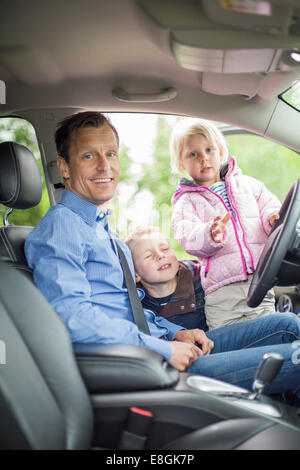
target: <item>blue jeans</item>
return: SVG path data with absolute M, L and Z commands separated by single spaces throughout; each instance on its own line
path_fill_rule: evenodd
M 185 372 L 202 375 L 224 381 L 251 390 L 254 376 L 264 354 L 273 352 L 281 354 L 285 359 L 279 373 L 271 385 L 266 388 L 265 394 L 277 394 L 290 392 L 297 394 L 300 387 L 300 344 L 294 342 L 300 339 L 300 321 L 294 313 L 276 313 L 264 317 L 235 324 L 206 332 L 207 337 L 214 341 L 214 348 L 210 355 L 200 356 Z

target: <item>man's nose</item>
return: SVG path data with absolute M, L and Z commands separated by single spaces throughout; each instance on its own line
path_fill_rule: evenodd
M 104 154 L 100 154 L 97 159 L 97 169 L 103 171 L 109 169 L 109 162 L 107 158 Z

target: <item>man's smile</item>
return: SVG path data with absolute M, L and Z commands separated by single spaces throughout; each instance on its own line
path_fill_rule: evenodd
M 113 178 L 97 178 L 93 179 L 90 179 L 90 181 L 92 181 L 94 183 L 108 183 L 113 181 Z

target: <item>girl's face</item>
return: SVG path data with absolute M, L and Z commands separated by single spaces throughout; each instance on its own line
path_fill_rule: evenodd
M 198 134 L 184 136 L 183 148 L 180 163 L 180 171 L 186 170 L 192 178 L 195 184 L 209 186 L 220 180 L 220 167 L 223 157 L 222 151 L 215 142 L 210 142 L 205 136 Z

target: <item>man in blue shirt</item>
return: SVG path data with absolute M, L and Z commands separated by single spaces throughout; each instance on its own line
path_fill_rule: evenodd
M 300 322 L 294 314 L 275 315 L 210 331 L 206 334 L 201 330 L 186 330 L 145 309 L 151 335 L 140 332 L 134 322 L 124 277 L 114 240 L 118 236 L 109 229 L 107 203 L 113 198 L 119 179 L 119 141 L 116 129 L 104 115 L 96 112 L 82 112 L 69 117 L 61 122 L 55 136 L 58 155 L 58 166 L 66 185 L 59 203 L 51 208 L 46 215 L 32 231 L 26 240 L 25 251 L 29 265 L 34 271 L 34 280 L 37 286 L 52 305 L 67 327 L 74 342 L 121 344 L 141 346 L 158 352 L 168 359 L 178 370 L 202 374 L 245 387 L 250 388 L 256 368 L 266 352 L 280 352 L 286 361 L 277 378 L 269 389 L 269 393 L 296 392 L 300 384 L 300 361 L 293 361 L 296 352 L 292 342 L 300 338 Z M 134 270 L 130 252 L 126 245 L 118 238 L 133 274 Z

